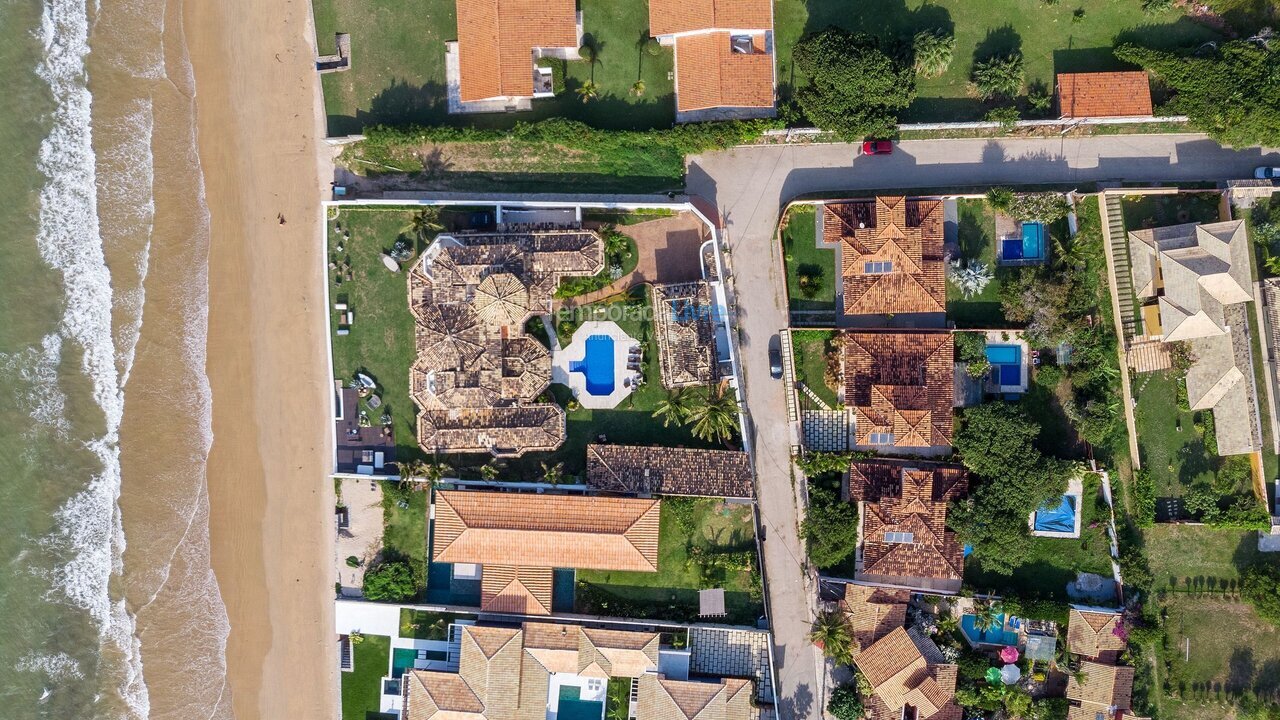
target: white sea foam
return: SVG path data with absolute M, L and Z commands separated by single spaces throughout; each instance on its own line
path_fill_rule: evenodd
M 32 652 L 19 659 L 15 669 L 24 672 L 33 672 L 42 673 L 51 681 L 59 681 L 78 680 L 83 678 L 83 674 L 77 661 L 67 654 L 62 652 L 47 654 Z
M 22 387 L 16 404 L 38 424 L 51 429 L 61 437 L 66 437 L 70 426 L 65 415 L 66 396 L 58 384 L 58 369 L 61 362 L 62 338 L 56 334 L 49 334 L 43 338 L 40 346 L 9 354 L 0 353 L 0 370 L 5 376 L 20 380 Z

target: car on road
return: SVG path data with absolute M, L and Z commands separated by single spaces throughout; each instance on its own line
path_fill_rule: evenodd
M 775 334 L 770 340 L 768 349 L 770 366 L 770 374 L 775 379 L 781 379 L 783 372 L 781 354 L 781 345 L 779 335 Z
M 862 155 L 886 155 L 893 153 L 893 145 L 892 141 L 886 140 L 865 140 L 862 145 Z
M 1271 180 L 1280 179 L 1280 167 L 1259 166 L 1255 170 L 1254 175 L 1255 179 L 1260 179 Z

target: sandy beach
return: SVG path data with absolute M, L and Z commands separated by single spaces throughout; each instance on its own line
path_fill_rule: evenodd
M 211 219 L 208 373 L 212 389 L 214 440 L 209 460 L 212 560 L 231 625 L 227 649 L 228 676 L 235 718 L 336 718 L 338 693 L 333 620 L 332 518 L 333 487 L 327 476 L 329 393 L 324 337 L 327 331 L 320 260 L 320 188 L 325 186 L 319 82 L 312 65 L 310 6 L 305 0 L 234 0 L 182 3 L 182 19 L 196 79 L 199 146 Z

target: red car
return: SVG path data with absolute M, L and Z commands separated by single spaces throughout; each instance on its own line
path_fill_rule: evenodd
M 862 145 L 862 154 L 867 155 L 872 155 L 891 154 L 893 150 L 893 145 L 891 141 L 887 140 L 865 140 Z

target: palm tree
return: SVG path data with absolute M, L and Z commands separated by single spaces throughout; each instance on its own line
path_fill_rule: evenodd
M 498 476 L 499 472 L 497 465 L 493 462 L 490 462 L 480 467 L 479 471 L 482 478 L 487 481 L 492 481 Z
M 832 659 L 839 665 L 847 665 L 852 663 L 852 652 L 854 640 L 848 621 L 844 614 L 835 610 L 820 613 L 815 619 L 808 637 L 813 643 L 821 648 L 825 656 Z
M 944 635 L 951 635 L 959 628 L 959 621 L 954 615 L 948 612 L 947 614 L 938 616 L 938 628 L 940 633 Z
M 988 601 L 979 601 L 975 603 L 975 608 L 976 613 L 974 622 L 975 628 L 984 633 L 994 628 L 1001 619 L 1003 611 L 1003 606 L 997 601 L 986 600 Z
M 720 389 L 715 389 L 708 394 L 705 401 L 691 408 L 686 416 L 686 422 L 692 424 L 692 432 L 694 436 L 707 441 L 727 442 L 738 429 L 738 404 L 736 398 Z
M 678 389 L 668 393 L 667 398 L 659 401 L 651 415 L 653 418 L 662 420 L 664 428 L 673 424 L 679 426 L 685 422 L 690 409 L 687 401 L 687 397 L 682 390 Z
M 541 466 L 544 481 L 552 485 L 557 485 L 564 480 L 563 466 L 563 462 L 550 465 L 542 461 Z
M 642 97 L 646 90 L 646 83 L 641 79 L 635 82 L 631 87 L 630 92 L 634 97 Z
M 588 80 L 574 90 L 584 104 L 589 102 L 597 98 L 599 93 L 598 85 L 593 80 Z
M 440 222 L 439 208 L 431 206 L 419 209 L 411 216 L 409 222 L 403 229 L 414 236 L 418 240 L 425 243 L 429 236 L 436 232 L 442 231 L 444 227 Z

